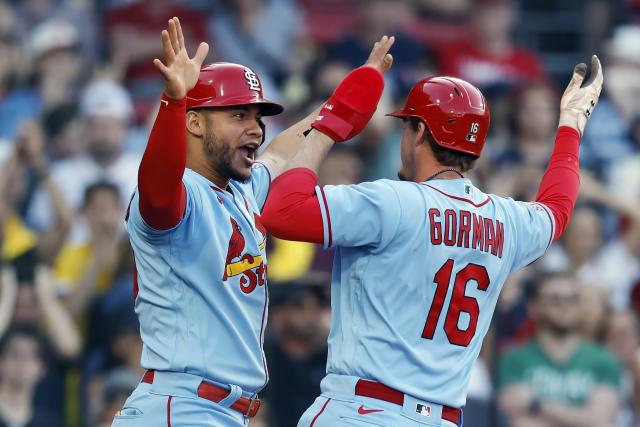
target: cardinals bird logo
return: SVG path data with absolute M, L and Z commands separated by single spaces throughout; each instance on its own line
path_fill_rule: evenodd
M 261 254 L 253 255 L 245 253 L 246 241 L 237 222 L 232 217 L 230 219 L 232 231 L 227 252 L 223 281 L 227 281 L 231 277 L 240 276 L 240 288 L 244 293 L 249 294 L 258 286 L 263 286 L 266 280 L 266 267 Z M 266 230 L 260 221 L 259 216 L 254 213 L 254 218 L 256 226 L 263 236 L 263 241 L 259 244 L 259 249 L 262 250 L 266 243 Z

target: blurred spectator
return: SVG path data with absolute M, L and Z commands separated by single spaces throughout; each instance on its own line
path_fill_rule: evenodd
M 142 341 L 140 337 L 138 320 L 132 306 L 131 304 L 114 312 L 110 318 L 103 318 L 99 319 L 104 324 L 94 324 L 92 330 L 99 331 L 102 342 L 102 354 L 94 351 L 89 354 L 91 360 L 87 366 L 89 376 L 88 395 L 90 405 L 88 409 L 90 425 L 97 425 L 113 418 L 114 413 L 121 408 L 129 393 L 133 390 L 144 374 L 145 369 L 140 366 L 140 360 L 142 352 Z M 99 368 L 101 372 L 94 372 L 95 368 Z M 115 405 L 119 399 L 120 406 Z
M 84 138 L 84 125 L 77 104 L 73 103 L 65 103 L 51 109 L 43 116 L 42 120 L 45 134 L 47 139 L 46 146 L 46 151 L 51 162 L 57 162 L 78 156 L 86 152 L 87 148 L 86 140 Z
M 617 427 L 634 427 L 638 425 L 640 420 L 640 331 L 636 315 L 630 311 L 615 312 L 608 318 L 605 340 L 605 344 L 619 359 L 622 363 L 623 369 L 621 392 L 621 409 L 618 415 Z
M 640 107 L 636 113 L 631 128 L 631 132 L 634 144 L 634 154 L 625 156 L 615 160 L 611 167 L 608 179 L 608 187 L 610 191 L 621 199 L 631 201 L 640 205 L 640 149 L 640 111 Z
M 578 280 L 583 284 L 596 286 L 605 290 L 611 307 L 619 310 L 629 307 L 632 287 L 640 277 L 640 260 L 638 256 L 640 249 L 640 216 L 635 205 L 611 195 L 601 184 L 588 174 L 582 172 L 580 189 L 583 200 L 591 201 L 607 207 L 628 221 L 617 236 L 605 243 L 603 235 L 602 220 L 598 211 L 589 206 L 579 206 L 575 209 L 572 220 L 559 245 L 553 245 L 542 260 L 545 268 L 556 271 L 569 269 L 575 273 Z
M 65 381 L 71 378 L 66 375 L 67 367 L 80 355 L 81 347 L 80 336 L 69 313 L 57 298 L 52 276 L 48 267 L 42 266 L 34 267 L 33 258 L 31 263 L 25 262 L 17 271 L 4 267 L 0 278 L 2 282 L 2 291 L 0 305 L 0 319 L 10 319 L 13 324 L 25 324 L 32 325 L 42 331 L 51 343 L 54 351 L 49 359 L 47 374 L 35 396 L 35 403 L 48 413 L 46 420 L 56 425 L 63 417 L 63 412 L 73 403 L 65 393 L 71 383 Z M 0 327 L 6 327 L 0 320 Z M 0 330 L 1 337 L 4 330 Z
M 345 185 L 354 184 L 362 182 L 364 174 L 364 165 L 357 154 L 352 147 L 345 145 L 336 145 L 331 151 L 320 167 L 318 172 L 319 182 L 319 186 L 330 185 Z
M 140 379 L 127 369 L 123 368 L 116 368 L 106 373 L 102 381 L 100 397 L 94 400 L 96 414 L 93 419 L 95 420 L 90 424 L 99 427 L 107 427 L 111 426 L 114 416 L 124 405 L 126 399 L 133 391 L 137 385 Z
M 615 357 L 602 347 L 582 340 L 578 332 L 580 318 L 589 314 L 580 312 L 579 300 L 580 296 L 578 285 L 570 275 L 554 274 L 541 277 L 537 283 L 532 301 L 531 312 L 537 322 L 538 328 L 535 339 L 522 347 L 508 352 L 500 361 L 500 405 L 508 417 L 512 427 L 529 426 L 595 426 L 599 427 L 614 426 L 619 399 L 618 390 L 620 383 L 620 366 Z
M 468 29 L 464 22 L 474 2 L 473 0 L 456 0 L 443 2 L 439 0 L 411 0 L 415 8 L 415 12 L 412 20 L 408 23 L 407 31 L 426 45 L 431 46 L 460 41 L 468 36 Z
M 13 304 L 0 305 L 3 310 L 8 310 L 8 313 L 0 313 L 0 318 L 10 318 L 14 322 L 41 325 L 49 338 L 57 355 L 65 359 L 72 360 L 80 354 L 81 348 L 81 342 L 80 337 L 69 313 L 57 298 L 55 288 L 54 280 L 48 267 L 41 265 L 35 267 L 32 265 L 30 270 L 26 270 L 17 277 L 14 270 L 4 267 L 2 274 L 2 290 L 9 296 L 13 295 Z
M 491 172 L 487 184 L 489 192 L 503 196 L 511 196 L 524 200 L 534 200 L 538 185 L 544 172 L 553 147 L 552 143 L 557 126 L 558 113 L 557 109 L 558 101 L 556 95 L 547 84 L 540 82 L 530 82 L 519 89 L 514 97 L 514 110 L 511 121 L 512 135 L 513 142 L 504 147 L 502 151 L 498 153 L 490 163 Z M 500 150 L 492 144 L 493 153 Z
M 94 0 L 69 1 L 51 0 L 23 0 L 15 2 L 16 12 L 19 31 L 21 36 L 24 34 L 32 34 L 35 28 L 40 24 L 51 19 L 60 20 L 70 23 L 80 34 L 80 43 L 82 46 L 82 54 L 84 58 L 91 61 L 95 58 L 97 54 L 99 35 L 97 34 L 100 28 L 97 24 L 97 19 L 93 12 Z
M 75 28 L 68 22 L 56 20 L 50 20 L 41 24 L 34 29 L 30 42 L 31 52 L 34 59 L 34 63 L 42 106 L 44 111 L 67 100 L 69 96 L 75 96 L 78 90 L 78 85 L 83 67 L 83 62 L 78 50 L 80 38 Z
M 34 405 L 34 399 L 36 387 L 44 375 L 46 368 L 45 345 L 42 337 L 35 326 L 27 325 L 21 325 L 15 324 L 0 338 L 0 426 L 5 427 L 52 427 L 57 425 L 46 411 Z
M 37 122 L 26 122 L 22 128 L 12 152 L 5 161 L 0 176 L 0 224 L 3 229 L 4 241 L 2 247 L 2 259 L 6 261 L 14 260 L 32 249 L 40 261 L 51 264 L 57 255 L 66 238 L 71 225 L 72 213 L 64 200 L 61 189 L 54 183 L 49 174 L 44 148 L 42 131 Z M 28 198 L 29 172 L 33 174 L 35 181 L 39 183 L 52 202 L 53 223 L 40 234 L 27 227 L 22 220 L 21 213 Z
M 581 161 L 584 167 L 602 173 L 606 176 L 610 168 L 638 150 L 638 146 L 634 143 L 632 135 L 634 122 L 640 113 L 640 36 L 640 26 L 635 25 L 617 27 L 607 48 L 604 65 L 606 72 L 604 83 L 604 97 L 601 98 L 586 130 L 581 145 Z M 633 174 L 628 177 L 620 177 L 618 170 L 616 180 L 617 185 L 629 179 L 637 183 L 637 175 Z
M 129 128 L 132 110 L 130 98 L 126 90 L 113 81 L 101 80 L 94 82 L 84 90 L 81 100 L 81 111 L 85 121 L 85 129 L 88 148 L 86 154 L 67 159 L 52 165 L 51 174 L 53 181 L 65 189 L 64 193 L 66 200 L 72 208 L 77 209 L 82 205 L 84 192 L 90 184 L 102 180 L 114 183 L 118 188 L 123 205 L 127 204 L 137 182 L 137 171 L 140 160 L 137 156 L 124 151 L 123 147 Z M 39 229 L 46 227 L 51 221 L 49 201 L 42 190 L 36 193 L 28 215 L 29 222 Z
M 301 5 L 304 15 L 304 23 L 309 35 L 312 39 L 324 44 L 328 44 L 338 39 L 350 31 L 358 20 L 357 13 L 357 0 L 325 0 L 321 2 L 310 0 L 296 0 Z
M 270 311 L 271 337 L 265 349 L 269 357 L 270 380 L 264 394 L 269 403 L 269 412 L 272 417 L 272 424 L 281 427 L 295 427 L 300 417 L 318 394 L 320 381 L 325 375 L 327 352 L 327 340 L 329 329 L 330 308 L 328 296 L 330 281 L 330 275 L 310 275 L 292 282 L 272 284 L 271 307 Z
M 540 80 L 546 78 L 541 63 L 534 54 L 516 46 L 509 34 L 518 19 L 514 2 L 510 0 L 477 0 L 470 10 L 469 23 L 471 30 L 469 38 L 461 42 L 445 43 L 435 47 L 439 58 L 440 73 L 459 77 L 478 85 L 489 99 L 498 91 L 510 88 L 529 80 Z
M 350 70 L 366 62 L 370 50 L 370 46 L 383 35 L 394 35 L 396 39 L 393 48 L 393 55 L 394 61 L 392 69 L 387 73 L 386 79 L 391 85 L 390 90 L 393 97 L 404 100 L 404 96 L 415 82 L 425 76 L 425 70 L 433 69 L 431 58 L 424 46 L 403 30 L 413 12 L 410 3 L 406 1 L 390 2 L 382 0 L 358 0 L 358 21 L 352 32 L 337 40 L 326 49 L 329 60 L 339 61 L 349 65 Z
M 55 272 L 60 285 L 60 293 L 65 295 L 66 303 L 74 317 L 78 318 L 87 312 L 88 307 L 95 297 L 104 294 L 108 291 L 119 272 L 123 263 L 129 264 L 122 258 L 132 255 L 125 249 L 129 246 L 124 237 L 122 221 L 124 212 L 118 188 L 115 184 L 104 182 L 98 182 L 86 187 L 82 212 L 89 229 L 89 237 L 84 241 L 70 243 L 65 246 L 57 260 Z
M 582 285 L 580 288 L 580 310 L 584 313 L 589 313 L 589 316 L 585 316 L 581 322 L 579 330 L 583 338 L 590 341 L 601 343 L 605 337 L 608 320 L 612 314 L 609 304 L 609 296 L 605 290 L 601 287 L 590 285 Z
M 214 39 L 215 53 L 218 60 L 238 63 L 251 67 L 262 77 L 263 83 L 266 77 L 279 81 L 290 69 L 289 63 L 296 60 L 297 54 L 293 51 L 298 39 L 304 37 L 304 30 L 302 17 L 295 0 L 223 0 L 221 6 L 217 8 L 211 20 L 211 33 Z M 270 90 L 270 94 L 276 93 Z
M 162 80 L 152 62 L 154 58 L 162 56 L 162 46 L 159 40 L 159 35 L 169 19 L 175 16 L 180 17 L 187 47 L 196 48 L 195 41 L 207 39 L 206 18 L 197 10 L 189 6 L 188 2 L 177 2 L 170 0 L 134 0 L 111 8 L 104 19 L 105 33 L 111 59 L 111 64 L 117 77 L 129 89 L 135 108 L 132 118 L 138 123 L 142 123 L 152 111 L 158 100 L 158 95 L 162 90 Z
M 48 110 L 74 96 L 79 89 L 82 68 L 82 58 L 78 52 L 79 35 L 73 26 L 67 22 L 51 20 L 43 23 L 36 27 L 30 35 L 29 46 L 29 52 L 33 65 L 33 83 L 22 87 L 16 88 L 8 93 L 0 105 L 0 136 L 9 139 L 14 139 L 24 120 L 37 118 L 42 111 Z

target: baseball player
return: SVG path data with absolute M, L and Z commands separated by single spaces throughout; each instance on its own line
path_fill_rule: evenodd
M 586 64 L 578 64 L 561 101 L 561 112 L 555 146 L 535 202 L 525 203 L 484 193 L 464 176 L 481 153 L 489 127 L 490 111 L 482 92 L 468 82 L 453 77 L 434 77 L 421 80 L 411 89 L 403 109 L 390 114 L 403 120 L 401 181 L 382 180 L 354 185 L 317 187 L 316 171 L 332 144 L 346 139 L 332 131 L 333 121 L 349 121 L 358 114 L 344 114 L 356 94 L 336 91 L 321 112 L 305 142 L 289 164 L 287 171 L 274 181 L 262 217 L 267 230 L 279 238 L 308 241 L 336 247 L 332 288 L 332 316 L 327 373 L 321 384 L 321 395 L 300 419 L 298 426 L 461 426 L 471 368 L 478 356 L 502 286 L 509 275 L 537 259 L 564 230 L 571 216 L 579 188 L 578 142 L 600 93 L 603 78 L 598 58 L 593 56 L 591 76 L 585 82 Z
M 138 186 L 131 199 L 126 218 L 126 226 L 135 255 L 134 298 L 143 341 L 142 366 L 148 370 L 139 385 L 114 418 L 113 426 L 246 426 L 261 406 L 256 394 L 267 384 L 268 376 L 263 346 L 268 300 L 266 281 L 265 230 L 261 223 L 260 214 L 273 177 L 278 175 L 304 138 L 303 132 L 309 127 L 317 112 L 277 136 L 256 161 L 257 152 L 264 138 L 262 117 L 282 113 L 281 106 L 264 98 L 260 79 L 251 69 L 237 64 L 215 63 L 200 69 L 208 51 L 208 45 L 202 42 L 193 58 L 188 57 L 179 19 L 172 18 L 162 36 L 165 61 L 153 60 L 164 79 L 164 95 L 139 169 Z M 375 45 L 370 60 L 381 64 L 393 40 L 386 38 Z

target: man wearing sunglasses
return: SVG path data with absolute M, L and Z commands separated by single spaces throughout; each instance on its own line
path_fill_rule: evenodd
M 499 363 L 501 388 L 499 403 L 514 427 L 589 426 L 605 427 L 614 425 L 618 406 L 618 390 L 620 383 L 620 366 L 614 356 L 598 344 L 587 342 L 580 336 L 579 329 L 582 317 L 589 314 L 581 310 L 579 286 L 572 276 L 562 273 L 542 275 L 537 281 L 531 301 L 530 312 L 537 325 L 536 337 L 527 344 L 506 354 Z

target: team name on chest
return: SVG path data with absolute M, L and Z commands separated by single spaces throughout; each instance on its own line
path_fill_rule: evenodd
M 463 210 L 457 211 L 448 208 L 443 214 L 438 208 L 431 208 L 428 212 L 430 227 L 430 240 L 433 245 L 457 246 L 463 248 L 469 248 L 494 255 L 500 258 L 502 257 L 504 238 L 504 223 L 490 218 L 484 218 L 480 215 Z

